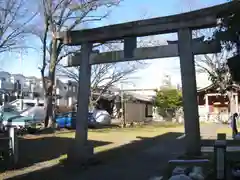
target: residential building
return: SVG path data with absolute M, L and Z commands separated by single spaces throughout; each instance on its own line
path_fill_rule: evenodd
M 10 80 L 14 85 L 15 82 L 19 82 L 21 84 L 21 88 L 25 88 L 26 87 L 25 84 L 25 80 L 26 80 L 25 76 L 24 76 L 21 74 L 11 74 Z
M 11 74 L 7 72 L 3 71 L 0 71 L 0 89 L 3 90 L 11 90 L 13 89 L 13 85 L 10 80 L 11 76 Z
M 7 72 L 3 71 L 0 71 L 0 79 L 4 81 L 9 81 L 11 76 L 11 74 Z
M 70 80 L 65 83 L 58 79 L 56 79 L 56 84 L 55 82 L 56 90 L 56 96 L 59 97 L 56 102 L 58 106 L 59 105 L 62 104 L 67 106 L 71 106 L 76 103 L 77 99 L 77 93 L 78 83 L 74 81 L 70 81 Z
M 30 98 L 34 99 L 36 97 L 43 99 L 44 98 L 44 94 L 43 83 L 41 78 L 37 78 L 33 76 L 29 77 L 26 77 L 21 74 L 11 74 L 7 72 L 3 71 L 0 71 L 0 91 L 1 95 L 4 91 L 4 94 L 8 93 L 10 97 L 11 96 L 15 97 L 15 99 L 19 96 L 22 91 L 24 97 L 26 98 Z M 77 83 L 75 82 L 69 81 L 66 83 L 62 82 L 60 79 L 56 79 L 55 85 L 54 89 L 57 91 L 53 94 L 58 96 L 57 101 L 58 104 L 61 105 L 71 106 L 76 100 L 77 98 Z M 44 79 L 47 81 L 47 78 Z
M 37 78 L 33 76 L 29 77 L 26 77 L 21 74 L 11 74 L 7 72 L 0 71 L 0 91 L 6 91 L 16 98 L 20 95 L 22 91 L 24 98 L 31 99 L 39 98 L 40 100 L 44 100 L 44 92 L 42 80 L 41 78 Z M 53 89 L 54 101 L 57 105 L 62 106 L 71 106 L 77 102 L 78 94 L 78 83 L 75 81 L 70 81 L 64 82 L 57 78 L 56 79 L 55 84 Z M 101 97 L 99 100 L 100 104 L 106 105 L 108 108 L 109 104 L 105 102 L 111 102 L 114 98 L 116 94 L 114 93 L 118 92 L 118 94 L 121 92 L 119 88 L 113 86 L 107 89 L 109 90 L 103 92 L 101 87 L 93 92 L 93 98 L 98 99 L 100 95 Z M 155 93 L 153 89 L 136 89 L 132 90 L 138 94 L 144 95 L 149 97 L 153 97 Z M 49 79 L 45 77 L 45 80 L 48 86 Z

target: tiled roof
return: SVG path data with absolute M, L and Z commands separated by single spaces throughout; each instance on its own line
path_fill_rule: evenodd
M 138 100 L 148 102 L 153 102 L 154 98 L 152 97 L 151 97 L 144 95 L 139 94 L 131 92 L 127 92 L 124 94 L 129 95 Z
M 10 74 L 13 76 L 19 76 L 26 77 L 24 75 L 20 74 Z
M 212 88 L 216 89 L 217 91 L 219 88 L 214 86 L 214 84 L 210 84 L 212 85 L 206 86 L 207 87 L 197 89 L 197 93 L 198 92 L 206 91 Z M 233 89 L 239 89 L 238 85 L 233 84 L 233 86 L 232 84 Z

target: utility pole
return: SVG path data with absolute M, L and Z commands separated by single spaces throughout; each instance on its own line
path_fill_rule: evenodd
M 125 107 L 124 98 L 123 88 L 123 84 L 124 83 L 120 82 L 121 87 L 120 88 L 121 90 L 120 91 L 121 95 L 120 93 L 121 99 L 121 111 L 122 115 L 121 118 L 123 125 L 123 127 L 126 127 L 126 121 L 124 113 L 124 105 Z
M 24 82 L 20 82 L 20 81 L 19 79 L 20 87 L 20 109 L 23 110 L 23 97 L 24 99 L 23 94 L 23 90 Z M 20 50 L 20 62 L 21 68 L 22 72 L 21 70 L 21 74 L 23 77 L 23 67 L 22 60 L 23 62 L 22 55 L 22 50 Z
M 5 93 L 3 93 L 2 96 L 2 106 L 6 105 L 5 104 Z

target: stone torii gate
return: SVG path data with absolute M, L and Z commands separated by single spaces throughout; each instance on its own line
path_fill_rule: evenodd
M 76 31 L 69 31 L 56 33 L 54 36 L 68 46 L 81 45 L 81 53 L 69 58 L 69 66 L 80 66 L 79 80 L 77 120 L 76 125 L 75 143 L 71 152 L 68 157 L 75 160 L 85 160 L 89 158 L 93 155 L 93 148 L 88 143 L 88 110 L 90 87 L 91 69 L 91 65 L 95 64 L 117 62 L 148 59 L 180 56 L 180 61 L 183 97 L 185 137 L 187 142 L 186 150 L 188 154 L 195 155 L 200 153 L 200 133 L 198 111 L 198 106 L 196 92 L 196 80 L 194 59 L 194 55 L 198 54 L 215 53 L 220 51 L 220 46 L 217 42 L 205 43 L 201 41 L 196 41 L 192 40 L 192 30 L 210 27 L 216 27 L 219 14 L 228 13 L 230 9 L 240 5 L 240 1 L 236 1 L 187 13 L 176 15 L 150 19 L 96 28 Z M 178 32 L 178 41 L 174 44 L 162 46 L 137 48 L 137 37 L 145 36 L 168 33 L 174 32 Z M 103 43 L 108 41 L 124 39 L 124 50 L 108 52 L 98 54 L 92 52 L 92 47 L 93 43 Z

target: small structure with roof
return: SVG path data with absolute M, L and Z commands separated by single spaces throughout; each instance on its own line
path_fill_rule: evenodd
M 116 111 L 119 112 L 121 111 L 122 105 L 123 103 L 123 116 L 124 120 L 126 123 L 130 123 L 137 122 L 137 123 L 142 122 L 151 121 L 153 117 L 153 112 L 154 98 L 149 96 L 135 93 L 131 92 L 124 92 L 123 97 L 123 101 L 119 95 L 116 95 L 115 101 Z
M 219 93 L 219 88 L 215 87 L 213 84 L 204 88 L 198 89 L 197 92 L 198 104 L 199 110 L 199 114 L 200 118 L 209 121 L 225 121 L 228 119 L 230 110 L 229 101 L 229 99 L 226 93 L 224 94 Z M 239 113 L 239 96 L 238 87 L 235 85 L 232 86 L 233 92 L 233 96 L 235 103 L 235 112 Z

